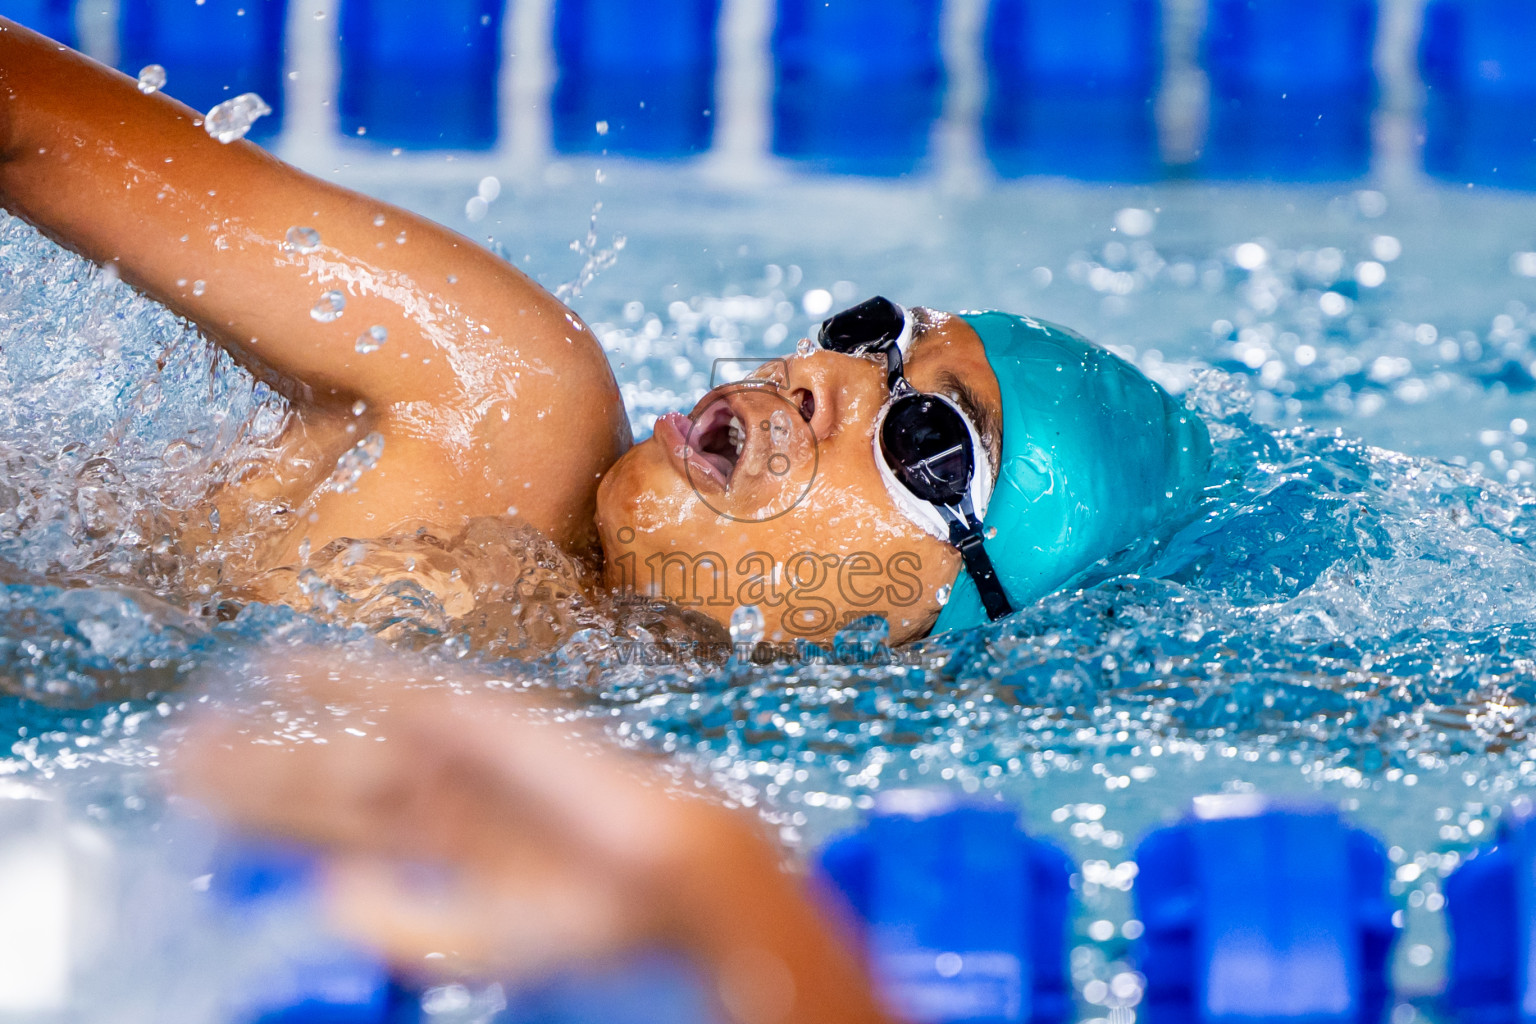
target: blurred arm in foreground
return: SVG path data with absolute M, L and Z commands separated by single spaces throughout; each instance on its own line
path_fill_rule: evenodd
M 506 693 L 399 691 L 404 672 L 337 661 L 294 668 L 298 687 L 284 709 L 308 718 L 320 742 L 275 743 L 270 729 L 248 729 L 233 717 L 197 723 L 176 761 L 181 789 L 237 825 L 315 845 L 327 852 L 326 897 L 339 929 L 379 950 L 402 970 L 507 979 L 532 978 L 578 961 L 660 946 L 679 950 L 697 961 L 728 1019 L 746 1024 L 876 1024 L 891 1020 L 879 1007 L 860 959 L 840 931 L 813 904 L 802 882 L 782 870 L 779 853 L 750 817 L 679 793 L 659 770 Z M 390 691 L 386 708 L 357 710 L 361 674 Z

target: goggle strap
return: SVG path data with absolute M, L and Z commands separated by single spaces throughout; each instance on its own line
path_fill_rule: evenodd
M 1014 610 L 1003 588 L 984 545 L 981 526 L 968 516 L 951 519 L 951 544 L 960 551 L 965 569 L 974 582 L 990 620 L 995 620 L 1009 614 Z

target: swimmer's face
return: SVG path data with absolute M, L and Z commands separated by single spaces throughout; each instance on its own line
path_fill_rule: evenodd
M 665 597 L 728 625 L 735 608 L 754 604 L 764 616 L 765 640 L 828 639 L 848 621 L 871 613 L 886 617 L 896 643 L 926 634 L 941 609 L 940 588 L 952 583 L 960 567 L 959 553 L 918 526 L 894 503 L 881 476 L 873 432 L 888 395 L 883 359 L 817 351 L 765 363 L 745 383 L 715 388 L 687 415 L 672 413 L 658 421 L 654 435 L 625 454 L 599 485 L 597 516 L 609 585 L 625 594 Z M 950 394 L 968 406 L 997 463 L 1001 398 L 980 340 L 963 318 L 916 309 L 917 333 L 906 361 L 906 378 L 920 390 Z

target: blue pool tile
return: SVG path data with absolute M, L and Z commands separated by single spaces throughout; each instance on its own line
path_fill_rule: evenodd
M 993 805 L 955 805 L 927 794 L 891 794 L 864 827 L 830 843 L 819 856 L 820 877 L 853 909 L 874 977 L 888 1004 L 908 1019 L 934 1024 L 1015 1024 L 1064 1020 L 1072 1008 L 1064 959 L 1072 865 L 1060 851 L 1021 832 L 1014 811 Z
M 708 150 L 713 138 L 714 81 L 717 65 L 715 42 L 721 0 L 655 0 L 642 4 L 627 0 L 556 0 L 554 35 L 558 77 L 552 101 L 554 146 L 560 152 L 608 152 L 649 157 L 681 157 Z
M 806 165 L 838 173 L 895 176 L 916 170 L 928 152 L 930 134 L 941 107 L 944 77 L 939 49 L 940 0 L 913 0 L 895 4 L 879 0 L 780 0 L 772 44 L 775 73 L 773 152 Z
M 488 149 L 497 143 L 503 0 L 434 0 L 429 4 L 406 0 L 343 0 L 340 18 L 340 68 L 339 112 L 342 131 L 386 146 L 416 149 Z
M 1210 127 L 1200 170 L 1212 177 L 1293 180 L 1336 180 L 1360 177 L 1369 171 L 1371 148 L 1370 124 L 1376 90 L 1372 63 L 1377 16 L 1375 0 L 1212 0 L 1202 52 L 1211 87 Z
M 1536 6 L 1524 0 L 1433 0 L 1426 9 L 1420 49 L 1421 72 L 1426 88 L 1425 168 L 1430 174 L 1457 182 L 1525 189 L 1536 189 L 1536 59 Z
M 1067 4 L 1052 0 L 993 0 L 987 21 L 985 47 L 988 72 L 988 95 L 983 125 L 986 153 L 1001 175 L 1052 174 L 1096 180 L 1148 180 L 1162 174 L 1154 106 L 1161 74 L 1162 25 L 1158 0 L 1096 0 Z
M 68 46 L 79 47 L 74 21 L 74 0 L 0 0 L 0 14 Z
M 1446 996 L 1447 1008 L 1466 1024 L 1518 1024 L 1531 1019 L 1536 1006 L 1536 921 L 1536 833 L 1527 804 L 1502 822 L 1494 843 L 1478 851 L 1445 881 L 1446 913 L 1451 939 Z
M 168 74 L 164 92 L 203 113 L 219 103 L 250 91 L 259 94 L 273 112 L 257 120 L 247 137 L 257 140 L 274 136 L 281 130 L 283 114 L 283 39 L 288 0 L 121 0 L 119 28 L 119 68 L 132 76 L 149 63 L 161 64 Z
M 1348 827 L 1331 811 L 1281 808 L 1239 797 L 1200 801 L 1190 819 L 1150 834 L 1137 849 L 1136 903 L 1144 931 L 1139 947 L 1139 967 L 1147 979 L 1144 1006 L 1149 1024 L 1290 1021 L 1312 1024 L 1378 1024 L 1388 996 L 1387 960 L 1396 933 L 1386 892 L 1387 857 L 1374 838 Z

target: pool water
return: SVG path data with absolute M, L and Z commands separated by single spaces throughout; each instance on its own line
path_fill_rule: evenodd
M 1206 417 L 1219 452 L 1202 515 L 1159 549 L 977 631 L 887 653 L 878 622 L 847 632 L 833 651 L 767 664 L 692 657 L 685 645 L 657 653 L 637 626 L 590 619 L 559 631 L 558 651 L 515 657 L 436 627 L 412 633 L 408 645 L 445 662 L 478 661 L 502 686 L 558 687 L 624 742 L 668 752 L 806 850 L 850 824 L 883 788 L 928 784 L 1005 797 L 1082 864 L 1072 964 L 1085 1018 L 1135 1015 L 1098 984 L 1127 969 L 1135 841 L 1201 793 L 1260 791 L 1336 802 L 1389 845 L 1406 932 L 1394 968 L 1402 991 L 1429 993 L 1443 980 L 1442 878 L 1490 833 L 1502 807 L 1536 781 L 1526 733 L 1536 650 L 1536 433 L 1536 235 L 1521 196 L 1411 184 L 1389 193 L 1339 186 L 992 184 L 963 178 L 879 183 L 765 173 L 746 183 L 710 165 L 659 168 L 611 161 L 557 163 L 526 179 L 508 174 L 480 220 L 464 213 L 488 167 L 379 159 L 335 170 L 335 178 L 469 232 L 565 295 L 604 341 L 639 437 L 659 413 L 693 404 L 717 359 L 785 355 L 826 311 L 874 294 L 945 309 L 1000 307 L 1071 325 L 1134 361 Z M 282 403 L 163 310 L 9 219 L 0 223 L 0 445 L 9 473 L 0 492 L 0 638 L 10 781 L 54 791 L 128 863 L 165 819 L 153 774 L 198 670 L 279 645 L 318 642 L 362 652 L 381 641 L 366 623 L 256 604 L 217 611 L 219 594 L 185 590 L 187 568 L 157 555 L 155 523 L 194 511 L 205 476 L 259 455 L 284 422 Z M 146 1009 L 174 988 L 146 951 L 140 986 Z M 201 957 L 179 984 L 211 992 L 228 979 Z M 260 693 L 259 672 L 228 682 L 224 693 Z

